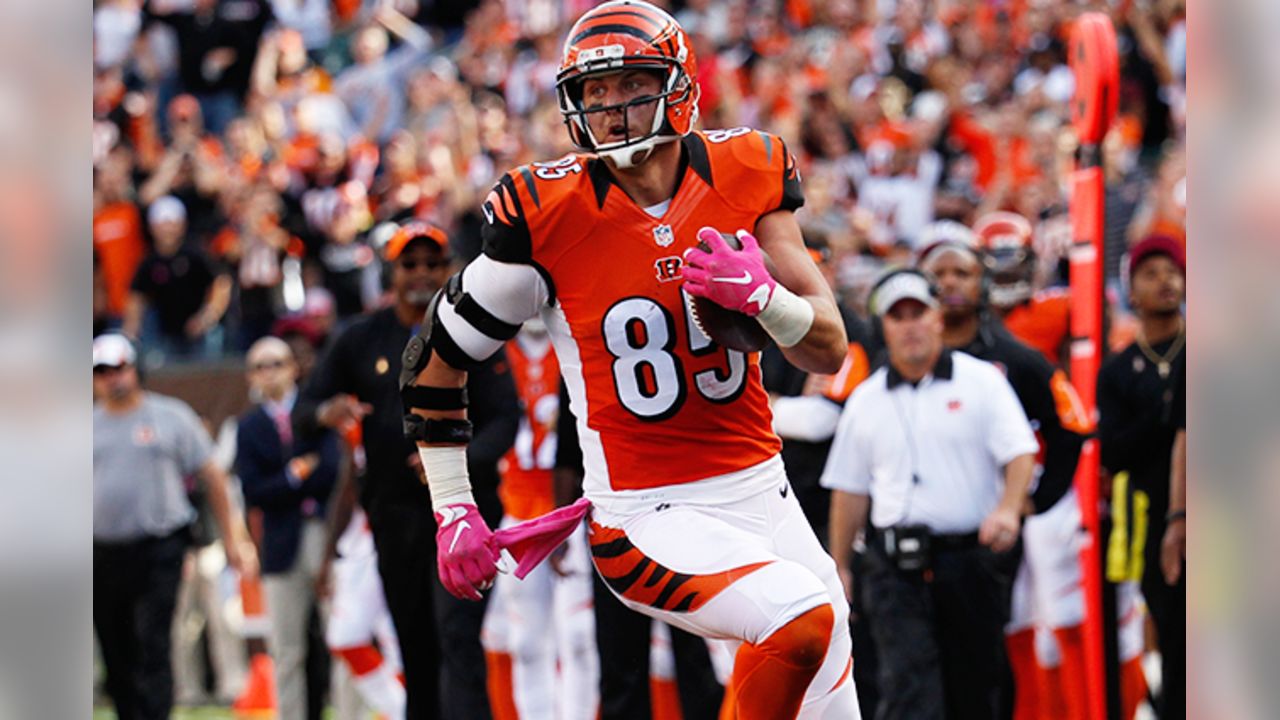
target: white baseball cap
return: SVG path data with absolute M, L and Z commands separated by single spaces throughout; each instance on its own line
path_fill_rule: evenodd
M 185 221 L 187 216 L 186 208 L 181 200 L 171 195 L 167 195 L 157 199 L 149 206 L 147 218 L 150 224 L 168 221 Z
M 136 364 L 136 352 L 131 342 L 124 335 L 116 333 L 106 333 L 95 338 L 93 342 L 93 367 L 107 366 L 114 367 Z
M 871 307 L 875 315 L 882 317 L 887 314 L 894 305 L 903 300 L 914 299 L 931 308 L 938 308 L 938 302 L 933 294 L 930 281 L 918 272 L 912 271 L 895 270 L 886 275 L 876 287 L 871 299 Z

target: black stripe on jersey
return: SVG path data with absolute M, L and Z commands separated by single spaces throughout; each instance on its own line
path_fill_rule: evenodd
M 623 576 L 615 578 L 607 577 L 605 579 L 610 588 L 620 595 L 623 595 L 643 574 L 654 563 L 649 557 L 643 557 L 630 572 Z
M 676 590 L 692 579 L 693 575 L 678 573 L 674 573 L 672 577 L 668 582 L 653 604 L 655 607 L 664 608 Z M 691 596 L 697 594 L 691 592 Z M 685 609 L 688 609 L 686 604 Z
M 594 557 L 603 558 L 613 558 L 618 557 L 635 548 L 627 537 L 623 536 L 606 543 L 596 544 L 591 545 L 591 552 Z
M 613 17 L 634 17 L 646 21 L 655 28 L 655 31 L 659 31 L 664 27 L 664 23 L 643 13 L 632 11 L 620 10 L 598 14 L 592 20 L 600 20 Z
M 536 209 L 540 209 L 540 201 L 533 175 L 527 166 L 521 166 L 520 171 L 521 175 L 531 199 L 533 200 Z
M 500 194 L 505 210 L 513 220 L 523 221 L 525 217 L 515 185 L 514 181 L 509 174 L 505 174 L 498 183 L 504 188 L 505 192 Z
M 499 196 L 497 202 L 502 203 L 502 211 L 506 213 L 510 223 L 494 218 L 486 218 L 487 222 L 481 227 L 482 251 L 493 259 L 503 262 L 528 264 L 532 259 L 532 244 L 530 232 L 520 205 L 520 201 L 509 176 L 505 176 L 495 187 L 493 192 Z
M 495 220 L 485 222 L 481 228 L 482 252 L 492 259 L 500 262 L 529 265 L 541 275 L 548 289 L 548 306 L 554 306 L 556 299 L 556 289 L 550 272 L 532 259 L 532 238 L 513 182 L 508 174 L 493 189 L 510 215 L 511 224 Z
M 786 147 L 785 141 L 779 140 L 784 159 L 783 190 L 779 209 L 789 210 L 793 211 L 803 206 L 805 201 L 801 184 L 801 179 L 793 156 Z
M 772 145 L 773 145 L 771 136 L 767 133 L 757 131 L 758 135 L 762 138 L 766 152 L 766 162 L 771 164 L 772 160 L 773 149 Z
M 594 26 L 581 32 L 569 41 L 569 45 L 574 45 L 588 38 L 604 34 L 617 33 L 629 35 L 650 42 L 654 39 L 652 34 L 628 25 L 618 24 L 604 24 Z
M 474 328 L 492 339 L 506 341 L 514 337 L 520 330 L 520 325 L 508 323 L 495 316 L 484 308 L 470 294 L 463 294 L 459 301 L 454 306 L 455 311 Z
M 587 173 L 592 185 L 598 208 L 602 209 L 607 197 L 612 181 L 611 174 L 603 161 L 598 158 L 593 158 L 588 161 Z
M 695 591 L 686 596 L 678 605 L 671 609 L 671 612 L 681 613 L 687 611 L 697 597 L 698 593 Z
M 644 587 L 651 587 L 662 581 L 671 571 L 660 564 L 645 582 Z
M 684 137 L 683 141 L 688 154 L 688 162 L 697 175 L 709 186 L 714 187 L 710 162 L 704 139 L 698 133 L 690 133 Z

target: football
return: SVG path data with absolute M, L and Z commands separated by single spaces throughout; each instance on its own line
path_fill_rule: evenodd
M 708 299 L 700 297 L 691 297 L 694 321 L 704 333 L 719 345 L 743 352 L 758 352 L 768 345 L 771 339 L 755 319 L 743 313 L 726 308 Z M 730 233 L 721 232 L 721 236 L 730 247 L 739 251 L 742 246 L 737 237 Z M 762 250 L 765 266 L 769 273 L 776 278 L 776 267 L 771 258 Z M 698 247 L 705 252 L 711 252 L 709 247 L 699 239 Z

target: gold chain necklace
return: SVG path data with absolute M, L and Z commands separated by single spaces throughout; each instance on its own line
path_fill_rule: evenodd
M 1168 351 L 1162 355 L 1156 353 L 1147 341 L 1143 332 L 1139 331 L 1136 336 L 1136 342 L 1140 350 L 1147 360 L 1156 365 L 1158 373 L 1161 379 L 1167 379 L 1171 370 L 1171 362 L 1184 347 L 1186 335 L 1184 323 L 1180 323 L 1178 333 Z

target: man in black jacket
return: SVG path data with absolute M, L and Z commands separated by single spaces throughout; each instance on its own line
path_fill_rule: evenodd
M 1129 256 L 1129 300 L 1141 323 L 1135 342 L 1107 361 L 1100 370 L 1098 384 L 1099 435 L 1102 464 L 1113 476 L 1113 498 L 1124 497 L 1131 512 L 1130 532 L 1136 535 L 1145 524 L 1146 538 L 1134 537 L 1129 547 L 1144 547 L 1144 558 L 1129 558 L 1130 569 L 1142 565 L 1142 593 L 1155 624 L 1162 663 L 1162 688 L 1156 711 L 1161 720 L 1186 716 L 1186 580 L 1183 572 L 1170 584 L 1163 575 L 1161 564 L 1162 539 L 1168 525 L 1185 522 L 1186 506 L 1170 506 L 1171 461 L 1181 408 L 1175 406 L 1179 382 L 1185 378 L 1186 330 L 1181 308 L 1185 297 L 1185 252 L 1178 240 L 1154 235 L 1135 245 Z M 1121 473 L 1127 473 L 1127 483 L 1121 483 Z
M 407 692 L 407 718 L 489 718 L 485 679 L 485 662 L 479 636 L 486 604 L 458 600 L 444 591 L 437 578 L 434 518 L 416 447 L 403 436 L 403 411 L 398 385 L 402 350 L 422 319 L 426 306 L 451 272 L 447 239 L 440 230 L 421 224 L 411 224 L 398 231 L 384 248 L 383 256 L 388 265 L 395 304 L 361 318 L 341 332 L 327 349 L 294 408 L 293 419 L 300 433 L 313 432 L 322 427 L 338 428 L 360 421 L 367 458 L 366 482 L 360 497 L 373 531 L 386 598 L 399 637 Z M 468 448 L 468 465 L 481 515 L 495 527 L 503 511 L 497 495 L 497 462 L 513 443 L 519 422 L 518 400 L 506 360 L 500 353 L 470 375 L 467 387 L 475 436 Z
M 1081 688 L 1064 687 L 1061 677 L 1084 677 L 1081 634 L 1084 607 L 1078 557 L 1079 512 L 1072 484 L 1084 438 L 1090 429 L 1086 418 L 1078 414 L 1081 405 L 1065 375 L 1051 366 L 1042 354 L 1014 338 L 993 315 L 987 313 L 982 262 L 973 247 L 958 239 L 927 246 L 920 256 L 920 268 L 936 279 L 944 320 L 943 343 L 996 365 L 1005 373 L 1041 443 L 1040 474 L 1031 500 L 1035 515 L 1026 519 L 1023 530 L 1023 558 L 1015 583 L 1006 636 L 1008 654 L 1016 687 L 1017 716 L 1042 717 L 1082 696 Z M 1060 662 L 1080 672 L 1047 673 L 1036 660 L 1035 635 L 1037 626 L 1051 631 L 1059 647 Z M 1038 687 L 1047 691 L 1044 696 L 1031 690 Z

